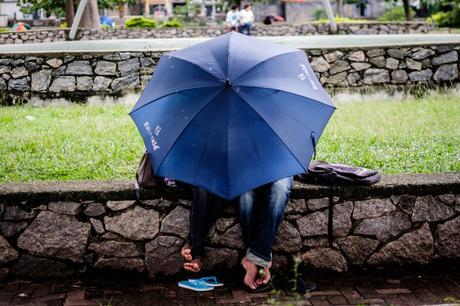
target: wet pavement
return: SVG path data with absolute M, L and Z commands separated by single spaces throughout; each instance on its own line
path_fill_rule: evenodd
M 205 293 L 198 293 L 177 287 L 175 280 L 157 282 L 150 280 L 135 278 L 122 278 L 108 277 L 104 279 L 89 277 L 36 281 L 18 280 L 0 283 L 0 305 L 64 305 L 68 306 L 87 305 L 233 305 L 239 304 L 250 305 L 396 305 L 460 305 L 460 268 L 455 266 L 439 268 L 433 267 L 416 272 L 412 271 L 395 271 L 390 273 L 378 271 L 341 274 L 311 274 L 310 280 L 316 283 L 316 289 L 305 294 L 298 293 L 285 289 L 276 289 L 268 293 L 247 293 L 236 280 L 226 280 L 226 286 Z

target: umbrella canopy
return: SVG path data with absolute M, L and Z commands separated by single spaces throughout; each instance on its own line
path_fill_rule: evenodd
M 156 175 L 173 178 L 205 189 L 226 199 L 231 199 L 258 186 L 306 171 L 314 151 L 312 137 L 317 141 L 335 108 L 312 70 L 304 52 L 300 50 L 269 43 L 234 32 L 230 32 L 202 43 L 162 56 L 153 75 L 130 114 L 142 136 L 151 159 Z

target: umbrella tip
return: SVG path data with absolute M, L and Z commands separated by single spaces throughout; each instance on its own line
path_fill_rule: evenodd
M 229 88 L 230 86 L 231 85 L 229 80 L 227 79 L 225 82 L 225 88 Z

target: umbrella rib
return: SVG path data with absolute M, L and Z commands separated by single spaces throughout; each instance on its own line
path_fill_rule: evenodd
M 184 92 L 185 91 L 187 91 L 197 89 L 206 88 L 221 87 L 222 85 L 220 84 L 218 85 L 206 86 L 202 86 L 194 87 L 183 89 L 165 94 L 157 98 L 146 103 L 140 107 L 129 112 L 129 116 L 130 115 L 135 112 L 154 102 L 171 95 Z
M 273 131 L 273 132 L 280 141 L 296 160 L 302 168 L 306 171 L 308 171 L 308 169 L 305 169 L 302 164 L 298 159 L 296 156 L 289 147 L 278 134 L 267 122 L 268 127 Z M 238 92 L 236 92 L 247 105 L 262 119 L 266 122 L 263 116 L 247 102 L 245 98 Z
M 221 80 L 215 75 L 211 73 L 207 70 L 195 63 L 189 60 L 185 59 L 181 57 L 178 57 L 174 55 L 170 54 L 169 56 L 173 57 L 179 60 L 181 60 L 188 63 L 193 64 L 191 65 L 195 66 L 204 71 L 208 74 L 216 79 L 217 81 L 222 82 L 224 81 L 222 80 Z M 211 56 L 214 60 L 217 64 L 217 62 L 213 56 L 211 54 Z
M 187 128 L 190 125 L 194 118 L 196 118 L 214 99 L 214 98 L 222 92 L 224 88 L 223 88 L 216 93 L 216 94 L 212 96 L 209 100 L 196 114 L 184 127 L 173 142 L 168 150 L 165 155 L 157 169 L 157 173 L 159 171 L 164 160 L 166 160 L 166 159 L 174 146 Z
M 274 90 L 294 95 L 308 99 L 313 102 L 324 105 L 329 106 L 335 109 L 337 109 L 338 108 L 334 105 L 325 103 L 320 101 L 316 99 L 311 98 L 306 96 L 291 92 L 285 90 L 268 87 L 254 86 L 244 85 L 240 85 L 237 87 L 256 88 L 261 89 L 265 89 Z
M 237 82 L 239 79 L 248 73 L 253 70 L 260 65 L 272 59 L 283 55 L 299 52 L 304 52 L 300 50 L 294 50 L 290 52 L 287 52 L 275 55 L 268 58 L 258 63 L 246 71 L 241 74 L 237 79 L 233 81 L 233 83 Z M 230 56 L 229 57 L 230 59 Z

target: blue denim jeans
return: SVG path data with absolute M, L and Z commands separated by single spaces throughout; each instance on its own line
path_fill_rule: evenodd
M 243 34 L 243 30 L 246 29 L 248 37 L 249 35 L 250 37 L 250 33 L 252 25 L 249 21 L 248 23 L 240 24 L 238 27 L 238 31 Z
M 205 256 L 205 242 L 208 232 L 223 210 L 226 204 L 224 200 L 212 194 L 200 187 L 192 186 L 193 198 L 190 213 L 190 228 L 188 238 L 191 249 L 191 254 L 193 259 L 198 258 L 203 259 Z
M 268 267 L 269 263 L 272 259 L 272 246 L 279 226 L 283 218 L 285 208 L 289 198 L 293 181 L 293 177 L 287 177 L 247 192 L 238 198 L 240 224 L 242 230 L 243 240 L 247 249 L 246 256 L 250 261 L 257 265 L 264 267 Z

